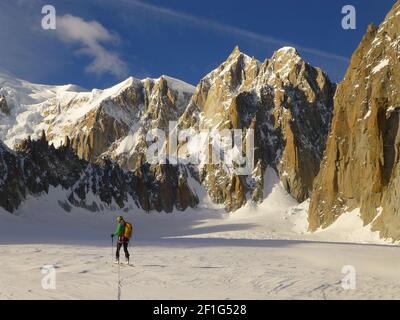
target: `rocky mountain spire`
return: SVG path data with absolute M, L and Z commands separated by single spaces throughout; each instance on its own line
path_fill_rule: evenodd
M 311 200 L 309 215 L 310 229 L 315 230 L 320 227 L 326 227 L 333 223 L 341 214 L 359 208 L 364 225 L 372 224 L 373 230 L 380 231 L 380 236 L 400 240 L 400 208 L 399 204 L 400 184 L 400 61 L 400 4 L 398 0 L 378 29 L 370 24 L 366 34 L 352 57 L 351 63 L 343 81 L 339 86 L 335 97 L 333 122 L 320 172 L 316 180 Z
M 179 128 L 212 129 L 242 129 L 247 130 L 251 128 L 255 130 L 256 152 L 256 161 L 258 168 L 252 176 L 246 177 L 233 176 L 223 171 L 220 165 L 210 165 L 199 167 L 200 182 L 204 185 L 212 199 L 218 203 L 224 203 L 229 211 L 239 209 L 248 199 L 246 194 L 250 194 L 250 199 L 257 201 L 263 198 L 264 171 L 268 167 L 274 168 L 288 192 L 299 201 L 303 201 L 309 196 L 314 178 L 318 172 L 332 113 L 335 86 L 322 71 L 307 64 L 294 48 L 282 48 L 262 64 L 255 59 L 245 55 L 235 48 L 226 61 L 200 81 L 186 111 L 179 120 Z

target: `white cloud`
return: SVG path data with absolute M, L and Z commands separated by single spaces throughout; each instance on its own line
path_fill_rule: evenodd
M 104 43 L 116 43 L 118 40 L 118 36 L 110 32 L 99 23 L 95 21 L 86 21 L 79 17 L 71 15 L 57 16 L 57 36 L 62 40 L 68 43 L 76 44 L 80 46 L 76 53 L 88 55 L 94 59 L 86 68 L 86 71 L 90 73 L 99 74 L 109 73 L 119 78 L 126 76 L 128 68 L 126 63 L 121 59 L 117 53 L 108 50 L 104 45 Z

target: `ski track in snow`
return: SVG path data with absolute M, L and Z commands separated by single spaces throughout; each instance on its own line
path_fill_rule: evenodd
M 134 267 L 121 267 L 122 291 L 121 299 L 319 299 L 354 299 L 359 298 L 398 299 L 400 290 L 399 276 L 397 271 L 400 266 L 400 259 L 397 248 L 362 246 L 341 244 L 307 243 L 273 240 L 253 242 L 244 240 L 238 241 L 195 241 L 169 240 L 159 244 L 136 241 L 131 249 Z M 0 254 L 7 259 L 2 259 L 0 299 L 20 298 L 25 299 L 117 299 L 117 268 L 111 265 L 110 247 L 105 244 L 96 246 L 47 245 L 26 245 L 0 246 Z M 40 285 L 42 275 L 40 271 L 41 266 L 50 263 L 57 267 L 57 290 L 43 290 Z M 357 267 L 357 290 L 347 291 L 341 288 L 341 269 L 344 264 L 351 264 Z

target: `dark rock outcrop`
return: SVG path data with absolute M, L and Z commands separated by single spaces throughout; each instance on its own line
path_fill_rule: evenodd
M 4 95 L 0 95 L 0 112 L 6 115 L 9 115 L 10 114 L 10 110 L 5 97 Z
M 188 185 L 181 182 L 177 172 L 168 172 L 155 177 L 150 171 L 149 166 L 142 166 L 136 171 L 125 171 L 117 163 L 106 158 L 99 159 L 95 164 L 79 158 L 71 148 L 69 138 L 66 139 L 66 144 L 57 149 L 48 144 L 44 131 L 40 140 L 33 141 L 29 138 L 17 146 L 13 152 L 0 142 L 0 206 L 11 212 L 15 211 L 28 195 L 45 195 L 51 187 L 61 187 L 65 192 L 65 201 L 59 204 L 67 210 L 75 206 L 94 211 L 107 210 L 125 210 L 132 209 L 134 205 L 148 211 L 153 210 L 170 212 L 175 209 L 184 210 L 188 207 L 195 207 L 198 202 L 197 196 L 192 192 Z M 165 181 L 159 181 L 160 177 L 167 177 Z

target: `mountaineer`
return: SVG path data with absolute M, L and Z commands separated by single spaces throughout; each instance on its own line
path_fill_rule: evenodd
M 118 237 L 116 255 L 116 259 L 115 263 L 119 265 L 120 251 L 121 247 L 123 247 L 125 255 L 126 260 L 125 264 L 129 265 L 129 259 L 130 255 L 128 249 L 129 242 L 132 235 L 132 231 L 133 227 L 131 223 L 125 221 L 123 217 L 118 215 L 117 220 L 118 224 L 115 233 L 111 234 L 112 239 L 116 236 Z

